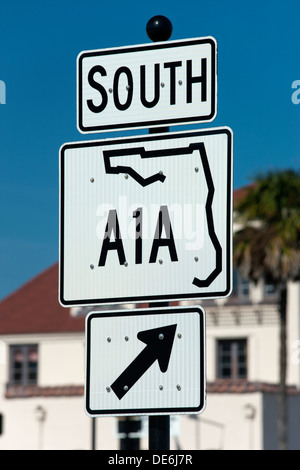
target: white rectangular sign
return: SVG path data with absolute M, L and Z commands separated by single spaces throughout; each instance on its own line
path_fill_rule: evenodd
M 107 140 L 72 143 L 63 145 L 60 152 L 60 301 L 64 306 L 79 305 L 94 305 L 133 302 L 153 302 L 171 300 L 227 297 L 231 292 L 232 234 L 232 133 L 229 127 L 179 133 L 171 133 Z
M 85 410 L 91 416 L 101 416 L 200 413 L 205 409 L 205 316 L 203 308 L 194 306 L 182 308 L 139 309 L 127 312 L 125 317 L 123 312 L 92 312 L 86 318 Z
M 210 121 L 215 118 L 217 101 L 216 42 L 214 38 L 208 37 L 165 42 L 161 42 L 125 47 L 82 52 L 77 58 L 77 126 L 79 131 L 83 133 L 176 125 L 199 122 Z

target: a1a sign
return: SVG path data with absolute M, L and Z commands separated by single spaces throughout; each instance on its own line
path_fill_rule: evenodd
M 205 130 L 141 136 L 137 137 L 64 144 L 60 153 L 60 301 L 64 306 L 77 305 L 94 305 L 133 302 L 150 302 L 171 300 L 226 297 L 231 292 L 232 182 L 232 134 L 229 127 Z
M 205 409 L 206 376 L 205 371 L 205 312 L 200 306 L 146 309 L 129 310 L 124 317 L 124 311 L 92 312 L 86 317 L 86 330 L 85 403 L 86 412 L 91 416 L 115 416 L 122 415 L 200 413 Z
M 85 133 L 104 131 L 165 126 L 210 121 L 215 118 L 217 101 L 216 44 L 214 38 L 208 37 L 131 46 L 127 47 L 81 52 L 77 60 L 77 126 L 80 132 Z

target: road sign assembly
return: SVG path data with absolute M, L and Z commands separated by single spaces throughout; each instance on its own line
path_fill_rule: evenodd
M 214 38 L 208 37 L 146 44 L 126 47 L 80 52 L 77 61 L 77 128 L 82 133 L 166 126 L 209 121 L 213 120 L 216 114 L 217 100 L 216 42 Z
M 132 302 L 152 302 L 171 300 L 226 297 L 231 290 L 232 186 L 232 133 L 228 127 L 214 129 L 147 135 L 136 137 L 64 144 L 60 153 L 60 302 L 64 305 L 93 305 Z
M 139 309 L 128 311 L 124 318 L 124 311 L 91 312 L 86 318 L 86 363 L 85 404 L 86 412 L 91 416 L 114 416 L 123 415 L 201 413 L 205 407 L 205 321 L 204 310 L 196 305 L 189 307 L 168 307 L 156 309 Z
M 151 132 L 146 135 L 65 143 L 60 150 L 59 300 L 62 306 L 90 309 L 85 321 L 85 411 L 90 417 L 107 416 L 149 415 L 149 443 L 160 450 L 157 437 L 166 435 L 167 418 L 159 415 L 201 413 L 205 408 L 206 397 L 205 370 L 205 313 L 201 306 L 165 307 L 163 302 L 223 298 L 230 294 L 232 287 L 232 183 L 233 135 L 230 128 L 224 127 L 166 133 L 169 126 L 210 122 L 217 116 L 217 43 L 213 37 L 205 37 L 80 52 L 77 59 L 77 128 L 82 134 L 150 128 Z M 171 29 L 169 20 L 162 16 L 152 18 L 147 27 L 150 32 L 159 24 L 159 40 L 169 38 Z M 97 306 L 110 305 L 118 306 L 97 311 Z M 149 303 L 149 308 L 139 308 L 138 303 Z M 136 307 L 128 310 L 128 303 Z

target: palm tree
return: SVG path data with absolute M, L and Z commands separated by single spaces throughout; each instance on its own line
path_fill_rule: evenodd
M 244 277 L 255 282 L 261 279 L 276 286 L 278 293 L 278 306 L 280 321 L 280 368 L 278 403 L 278 427 L 279 449 L 287 449 L 287 419 L 286 386 L 287 357 L 286 344 L 287 318 L 286 314 L 287 306 L 287 283 L 291 280 L 300 280 L 300 172 L 291 170 L 269 172 L 265 175 L 259 175 L 255 180 L 253 185 L 249 187 L 245 195 L 237 204 L 235 208 L 236 221 L 240 227 L 234 235 L 234 264 Z

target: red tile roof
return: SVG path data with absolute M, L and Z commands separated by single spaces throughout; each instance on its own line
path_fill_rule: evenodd
M 20 385 L 7 385 L 5 393 L 5 398 L 11 399 L 16 398 L 46 397 L 81 396 L 84 394 L 84 386 L 82 385 L 52 386 L 53 387 L 47 386 L 42 387 L 35 385 L 28 385 L 24 386 Z
M 279 385 L 275 383 L 254 382 L 250 382 L 246 379 L 240 379 L 236 380 L 230 379 L 218 379 L 213 382 L 207 383 L 207 393 L 233 393 L 231 394 L 240 393 L 249 393 L 260 392 L 274 394 L 279 394 Z M 286 387 L 287 394 L 292 395 L 300 395 L 300 390 L 295 386 L 290 385 Z
M 233 206 L 238 203 L 241 199 L 245 197 L 250 188 L 254 187 L 253 186 L 253 184 L 251 184 L 249 185 L 235 190 L 233 194 Z
M 60 305 L 58 299 L 58 262 L 56 264 L 47 269 L 0 302 L 0 334 L 20 334 L 39 333 L 62 332 L 77 332 L 84 331 L 84 317 L 71 317 L 69 308 L 65 308 Z

